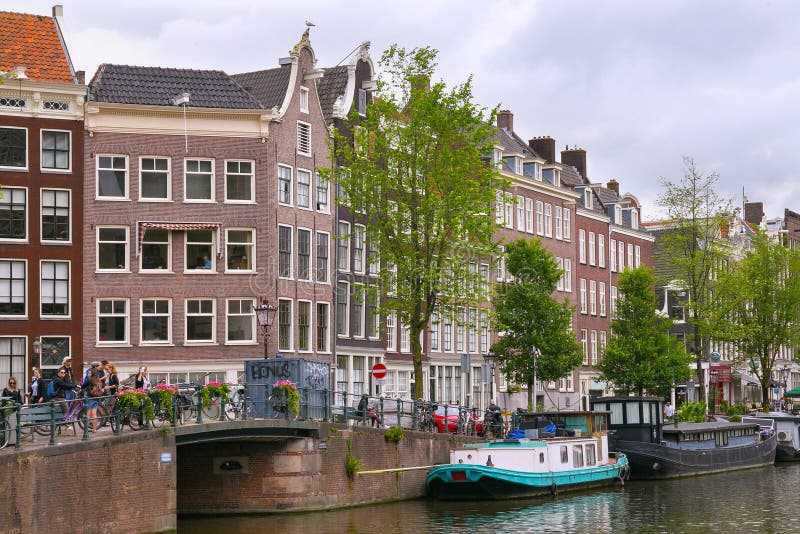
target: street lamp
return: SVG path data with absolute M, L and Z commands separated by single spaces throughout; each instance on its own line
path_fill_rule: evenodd
M 495 370 L 497 358 L 497 354 L 492 351 L 489 351 L 483 355 L 484 360 L 491 364 L 490 387 L 490 402 L 496 401 L 495 396 Z
M 36 356 L 40 359 L 41 349 L 42 344 L 40 338 L 41 337 L 36 337 L 32 343 L 33 347 L 33 351 Z M 40 360 L 38 366 L 41 367 L 41 362 Z
M 531 355 L 533 359 L 533 369 L 534 373 L 533 380 L 533 411 L 536 412 L 537 408 L 537 393 L 538 395 L 537 386 L 537 359 L 541 356 L 541 352 L 538 348 L 534 347 L 531 352 Z
M 264 358 L 268 359 L 268 341 L 271 327 L 274 321 L 275 315 L 278 310 L 276 306 L 269 304 L 268 298 L 264 297 L 261 304 L 253 307 L 259 325 L 263 332 L 264 348 Z

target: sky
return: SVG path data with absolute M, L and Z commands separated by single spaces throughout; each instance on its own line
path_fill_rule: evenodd
M 797 147 L 800 111 L 800 40 L 797 36 L 800 2 L 789 0 L 692 0 L 644 1 L 622 0 L 373 1 L 295 0 L 142 0 L 136 1 L 62 0 L 69 50 L 76 69 L 87 71 L 87 83 L 101 63 L 225 70 L 229 74 L 276 67 L 312 21 L 311 42 L 321 67 L 336 66 L 363 41 L 370 41 L 373 60 L 377 63 L 382 51 L 395 42 L 406 48 L 429 45 L 439 50 L 438 77 L 453 86 L 473 75 L 475 101 L 488 108 L 498 105 L 513 112 L 515 132 L 525 140 L 545 134 L 555 138 L 558 151 L 573 145 L 587 150 L 587 175 L 594 184 L 614 179 L 642 202 L 643 220 L 657 219 L 663 214 L 657 204 L 662 179 L 678 181 L 684 170 L 684 157 L 691 157 L 701 172 L 719 174 L 717 191 L 741 206 L 743 193 L 750 202 L 763 202 L 767 217 L 782 217 L 785 208 L 800 211 L 800 151 Z M 53 0 L 3 0 L 0 9 L 50 15 Z

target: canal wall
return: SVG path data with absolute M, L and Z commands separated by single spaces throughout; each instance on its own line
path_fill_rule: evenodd
M 178 453 L 178 512 L 188 514 L 279 512 L 326 509 L 419 497 L 423 495 L 427 469 L 397 472 L 347 474 L 348 454 L 360 463 L 359 472 L 431 465 L 449 461 L 449 452 L 452 446 L 475 438 L 406 431 L 403 439 L 396 443 L 385 440 L 386 430 L 359 426 L 323 425 L 315 437 L 300 437 L 282 441 L 249 441 L 208 443 L 180 446 Z
M 174 459 L 175 445 L 174 438 L 159 431 L 143 431 L 107 437 L 94 436 L 88 441 L 72 440 L 56 446 L 47 446 L 49 438 L 38 436 L 33 445 L 28 442 L 19 450 L 7 449 L 0 452 L 0 485 L 2 497 L 0 501 L 0 531 L 5 533 L 56 532 L 92 533 L 153 532 L 174 530 L 176 526 L 176 471 Z

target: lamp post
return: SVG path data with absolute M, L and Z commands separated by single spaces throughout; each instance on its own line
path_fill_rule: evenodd
M 532 405 L 533 412 L 537 412 L 537 393 L 538 395 L 537 386 L 537 359 L 541 354 L 538 348 L 534 347 L 531 352 L 531 355 L 533 359 L 533 369 L 534 373 L 533 380 L 533 407 Z
M 490 378 L 490 401 L 496 401 L 495 396 L 495 370 L 497 355 L 493 351 L 489 351 L 483 355 L 485 361 L 491 365 Z
M 783 365 L 781 368 L 781 384 L 783 388 L 783 397 L 785 397 L 788 390 L 788 380 L 790 373 L 790 369 L 789 365 Z
M 268 341 L 271 327 L 274 321 L 275 315 L 278 310 L 276 306 L 269 304 L 268 298 L 264 297 L 261 304 L 253 306 L 259 326 L 263 332 L 264 352 L 264 359 L 268 359 Z
M 40 358 L 41 351 L 41 347 L 42 345 L 40 337 L 36 337 L 33 342 L 33 351 L 36 356 Z M 41 361 L 39 361 L 39 367 L 41 367 Z

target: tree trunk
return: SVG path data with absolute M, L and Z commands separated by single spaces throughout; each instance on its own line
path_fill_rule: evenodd
M 534 412 L 535 410 L 533 395 L 533 387 L 534 383 L 531 379 L 527 384 L 528 407 L 528 411 Z
M 423 399 L 423 389 L 424 385 L 422 367 L 422 346 L 420 342 L 420 329 L 412 320 L 409 330 L 411 351 L 412 353 L 414 374 L 415 378 L 414 399 Z M 429 399 L 433 401 L 437 399 Z

